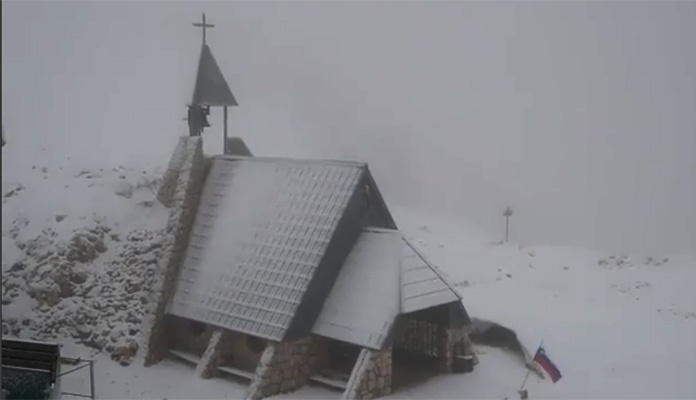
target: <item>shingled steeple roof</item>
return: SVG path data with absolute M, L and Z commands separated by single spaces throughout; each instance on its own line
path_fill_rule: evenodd
M 195 106 L 239 106 L 221 71 L 208 45 L 203 43 L 201 50 L 194 91 L 191 104 Z

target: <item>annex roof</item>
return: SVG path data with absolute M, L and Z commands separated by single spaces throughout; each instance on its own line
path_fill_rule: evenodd
M 360 236 L 341 270 L 312 330 L 315 334 L 370 348 L 380 349 L 387 337 L 394 320 L 400 311 L 399 294 L 399 271 L 403 244 L 400 233 L 394 230 L 366 229 Z
M 396 316 L 454 302 L 461 302 L 461 297 L 441 271 L 427 259 L 397 230 L 367 228 L 363 231 L 341 270 L 312 330 L 314 334 L 373 349 L 381 349 L 388 337 Z
M 441 271 L 433 264 L 408 240 L 403 238 L 404 245 L 402 249 L 401 288 L 401 308 L 403 313 L 408 313 L 451 302 L 460 301 L 461 297 Z

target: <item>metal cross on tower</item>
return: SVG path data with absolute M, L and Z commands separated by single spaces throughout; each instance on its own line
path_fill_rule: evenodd
M 203 45 L 207 44 L 206 43 L 206 28 L 213 28 L 216 26 L 213 24 L 207 24 L 206 21 L 206 15 L 204 12 L 202 15 L 202 23 L 193 23 L 193 26 L 202 28 L 203 37 L 202 35 Z

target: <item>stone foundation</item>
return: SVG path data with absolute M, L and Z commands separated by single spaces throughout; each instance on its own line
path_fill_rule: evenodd
M 170 208 L 169 219 L 162 243 L 162 256 L 158 262 L 157 276 L 159 277 L 153 288 L 153 308 L 148 310 L 143 331 L 146 343 L 145 365 L 151 365 L 161 360 L 166 354 L 168 340 L 166 335 L 165 318 L 166 309 L 176 285 L 180 263 L 183 256 L 195 215 L 207 169 L 207 163 L 202 150 L 202 141 L 200 137 L 180 137 L 157 198 Z
M 324 341 L 315 337 L 308 337 L 293 341 L 269 343 L 262 355 L 253 380 L 245 397 L 248 400 L 259 400 L 263 398 L 294 390 L 306 384 L 310 376 L 316 372 L 319 365 L 323 362 L 326 354 Z
M 391 393 L 392 378 L 392 355 L 391 348 L 379 351 L 364 349 L 362 350 L 342 398 L 344 400 L 355 400 L 353 399 L 367 400 L 380 397 L 385 396 Z

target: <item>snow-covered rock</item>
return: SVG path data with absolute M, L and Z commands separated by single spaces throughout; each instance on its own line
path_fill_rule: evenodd
M 139 343 L 142 317 L 148 304 L 154 300 L 151 288 L 161 247 L 162 231 L 166 225 L 168 211 L 156 202 L 153 188 L 159 181 L 158 172 L 133 171 L 123 167 L 69 170 L 59 166 L 30 167 L 13 158 L 13 154 L 5 153 L 3 157 L 3 193 L 2 288 L 3 334 L 39 339 L 69 338 L 76 342 L 97 350 L 119 353 L 126 343 Z M 150 202 L 148 207 L 141 206 L 145 202 Z

